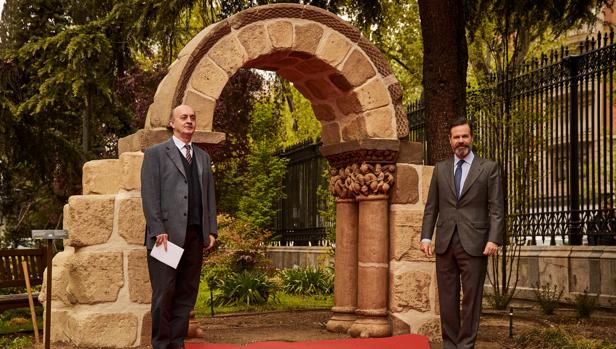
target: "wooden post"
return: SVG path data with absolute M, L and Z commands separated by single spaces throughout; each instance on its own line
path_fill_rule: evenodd
M 29 305 L 30 308 L 33 327 L 35 337 L 35 341 L 38 345 L 40 342 L 39 338 L 38 325 L 34 305 L 30 283 L 28 265 L 26 260 L 22 261 L 22 265 L 24 273 L 24 277 L 26 285 L 28 295 Z
M 46 295 L 45 318 L 45 349 L 50 349 L 50 334 L 51 312 L 51 304 L 52 282 L 52 270 L 53 240 L 49 239 L 47 241 L 47 260 Z

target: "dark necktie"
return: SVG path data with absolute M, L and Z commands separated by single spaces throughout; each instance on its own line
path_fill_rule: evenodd
M 459 200 L 461 184 L 462 174 L 462 165 L 463 165 L 465 161 L 463 160 L 459 160 L 461 161 L 458 161 L 454 175 L 454 181 L 456 198 Z
M 184 147 L 186 150 L 186 159 L 189 164 L 191 164 L 192 160 L 191 151 L 191 146 L 188 144 L 187 143 Z

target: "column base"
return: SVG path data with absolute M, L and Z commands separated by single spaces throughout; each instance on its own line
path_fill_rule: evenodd
M 349 330 L 349 334 L 353 337 L 368 338 L 382 337 L 386 337 L 391 336 L 391 326 L 389 321 L 387 317 L 361 317 L 356 320 Z
M 347 333 L 358 317 L 354 314 L 340 313 L 335 313 L 326 324 L 326 328 L 329 332 L 342 333 Z

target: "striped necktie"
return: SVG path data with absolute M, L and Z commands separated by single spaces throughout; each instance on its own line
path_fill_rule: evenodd
M 190 144 L 186 144 L 184 147 L 186 150 L 186 156 L 185 156 L 188 163 L 191 164 L 192 160 L 191 152 L 191 148 Z

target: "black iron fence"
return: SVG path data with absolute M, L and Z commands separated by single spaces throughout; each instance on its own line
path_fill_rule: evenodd
M 307 142 L 298 144 L 284 150 L 279 156 L 289 159 L 284 185 L 285 198 L 278 202 L 278 213 L 274 229 L 275 239 L 286 245 L 315 245 L 322 244 L 325 237 L 325 230 L 328 223 L 318 212 L 324 208 L 324 198 L 320 198 L 318 187 L 327 188 L 327 178 L 322 175 L 327 165 L 326 160 L 319 152 L 320 143 Z
M 479 155 L 499 161 L 504 175 L 509 234 L 518 242 L 556 244 L 560 243 L 581 244 L 585 242 L 592 244 L 615 244 L 616 224 L 614 209 L 615 160 L 614 147 L 615 132 L 614 127 L 614 67 L 616 60 L 616 49 L 613 32 L 583 41 L 577 48 L 577 54 L 571 54 L 564 48 L 532 60 L 504 76 L 493 77 L 480 88 L 468 90 L 468 116 L 474 123 L 474 149 Z M 419 101 L 409 106 L 410 141 L 425 142 L 424 125 L 425 120 L 423 103 Z

